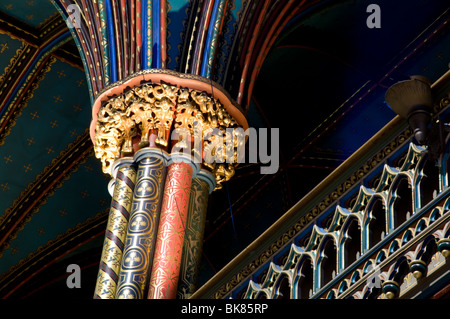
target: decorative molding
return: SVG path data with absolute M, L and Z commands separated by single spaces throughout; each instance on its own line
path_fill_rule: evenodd
M 0 98 L 5 91 L 11 80 L 16 77 L 16 74 L 19 73 L 20 69 L 18 65 L 22 64 L 24 60 L 28 57 L 27 53 L 28 54 L 32 51 L 32 47 L 22 42 L 22 45 L 16 52 L 15 56 L 10 59 L 9 65 L 5 69 L 3 73 L 0 78 Z
M 32 28 L 26 24 L 0 11 L 0 29 L 3 33 L 7 34 L 13 38 L 27 43 L 28 44 L 36 47 L 40 37 L 36 33 L 36 29 Z
M 34 69 L 31 73 L 33 76 L 29 77 L 27 83 L 24 83 L 10 104 L 0 120 L 0 145 L 4 145 L 5 138 L 9 135 L 12 128 L 16 123 L 16 121 L 28 104 L 29 100 L 34 96 L 34 93 L 39 86 L 41 81 L 45 78 L 46 74 L 51 70 L 51 65 L 57 60 L 51 56 L 47 56 L 38 61 Z M 30 52 L 30 48 L 25 45 L 15 60 L 10 66 L 14 69 L 14 65 L 19 61 L 23 61 L 29 58 L 28 52 Z M 14 89 L 8 86 L 8 91 L 12 91 Z M 0 92 L 0 97 L 4 89 L 3 89 Z M 7 83 L 3 86 L 6 87 Z M 30 54 L 34 56 L 34 53 Z
M 188 85 L 194 82 L 199 82 L 196 89 L 202 90 L 202 89 L 199 85 L 203 84 L 203 90 L 206 90 L 210 94 L 214 94 L 214 90 L 218 93 L 224 95 L 224 98 L 228 99 L 230 104 L 237 108 L 241 113 L 244 110 L 235 102 L 224 88 L 219 84 L 207 78 L 198 75 L 187 73 L 181 73 L 167 69 L 157 69 L 153 68 L 151 69 L 141 70 L 109 85 L 104 88 L 95 96 L 95 101 L 99 100 L 103 101 L 108 98 L 104 95 L 110 96 L 112 89 L 124 87 L 125 85 L 130 86 L 130 82 L 135 79 L 144 82 L 148 82 L 152 81 L 152 74 L 156 80 L 153 80 L 154 83 L 159 83 L 158 79 L 162 78 L 165 83 L 181 87 L 191 87 Z M 116 95 L 121 93 L 112 93 Z M 219 98 L 219 96 L 215 96 L 215 98 Z

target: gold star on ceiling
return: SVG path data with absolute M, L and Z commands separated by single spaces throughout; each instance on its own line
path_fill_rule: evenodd
M 7 50 L 8 48 L 9 50 L 8 44 L 6 43 L 2 44 L 0 44 L 0 54 Z
M 32 138 L 28 138 L 26 139 L 28 146 L 31 146 L 32 144 L 36 144 L 35 143 L 34 137 L 30 137 Z
M 8 163 L 12 162 L 11 155 L 7 155 L 9 156 L 4 156 L 5 164 L 9 164 Z
M 58 123 L 57 120 L 53 120 L 55 121 L 50 122 L 51 128 L 53 128 L 58 127 Z
M 6 191 L 10 189 L 8 185 L 8 182 L 5 183 L 0 185 L 0 188 L 3 190 L 1 191 Z
M 12 255 L 14 255 L 18 253 L 19 252 L 18 247 L 17 245 L 10 247 L 11 256 Z
M 70 132 L 71 137 L 73 137 L 78 134 L 75 132 L 78 130 L 75 129 L 71 131 Z
M 33 120 L 39 118 L 39 116 L 37 112 L 32 113 L 30 112 L 31 117 Z

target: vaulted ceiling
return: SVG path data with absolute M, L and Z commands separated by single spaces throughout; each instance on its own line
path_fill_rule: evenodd
M 200 282 L 204 283 L 396 115 L 384 104 L 384 93 L 390 85 L 413 74 L 426 75 L 433 83 L 448 70 L 450 59 L 449 6 L 446 0 L 424 1 L 415 0 L 375 1 L 381 8 L 381 28 L 368 28 L 366 21 L 370 13 L 366 12 L 367 6 L 374 1 L 306 1 L 284 27 L 272 45 L 258 71 L 258 77 L 254 79 L 252 94 L 241 100 L 252 128 L 280 128 L 280 159 L 277 174 L 260 175 L 260 164 L 243 164 L 237 170 L 234 178 L 210 197 Z M 92 298 L 99 262 L 110 201 L 108 190 L 109 179 L 102 173 L 100 162 L 95 157 L 87 129 L 91 119 L 91 98 L 82 60 L 72 35 L 57 9 L 50 0 L 4 0 L 0 6 L 0 297 L 5 298 L 22 298 L 45 297 L 50 294 L 70 298 Z M 174 67 L 183 47 L 180 43 L 183 33 L 189 26 L 189 8 L 193 1 L 171 0 L 169 4 L 170 60 L 168 67 Z M 82 289 L 68 289 L 65 284 L 68 264 L 79 264 L 82 269 Z M 246 21 L 242 12 L 252 1 L 231 1 L 227 11 L 237 25 Z M 236 100 L 238 90 L 231 82 L 227 88 Z M 224 37 L 221 45 L 229 45 L 233 41 Z M 245 51 L 235 61 L 244 61 Z M 234 69 L 244 67 L 238 63 Z

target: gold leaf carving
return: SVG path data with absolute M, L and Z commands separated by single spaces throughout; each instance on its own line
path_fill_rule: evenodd
M 203 159 L 203 166 L 216 176 L 217 188 L 222 188 L 221 183 L 230 179 L 235 174 L 235 166 L 238 161 L 238 150 L 245 143 L 242 131 L 226 129 L 239 127 L 237 123 L 228 113 L 220 102 L 204 92 L 163 84 L 147 84 L 129 90 L 122 95 L 113 97 L 99 109 L 96 127 L 96 133 L 94 143 L 96 157 L 101 160 L 104 173 L 111 174 L 111 168 L 114 162 L 122 156 L 131 156 L 134 151 L 134 140 L 139 139 L 139 149 L 150 145 L 150 134 L 156 134 L 155 144 L 163 148 L 168 148 L 172 126 L 176 129 L 184 129 L 190 134 L 189 138 L 180 135 L 176 142 L 179 149 L 189 149 L 194 157 Z M 193 143 L 195 138 L 200 139 L 200 144 Z

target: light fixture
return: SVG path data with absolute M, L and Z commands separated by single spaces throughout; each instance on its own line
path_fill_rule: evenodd
M 411 76 L 409 80 L 399 82 L 391 86 L 387 91 L 385 96 L 385 100 L 389 107 L 396 113 L 403 118 L 407 119 L 410 127 L 412 130 L 416 140 L 421 145 L 427 144 L 428 132 L 428 126 L 431 122 L 433 101 L 430 82 L 426 77 L 420 76 Z

